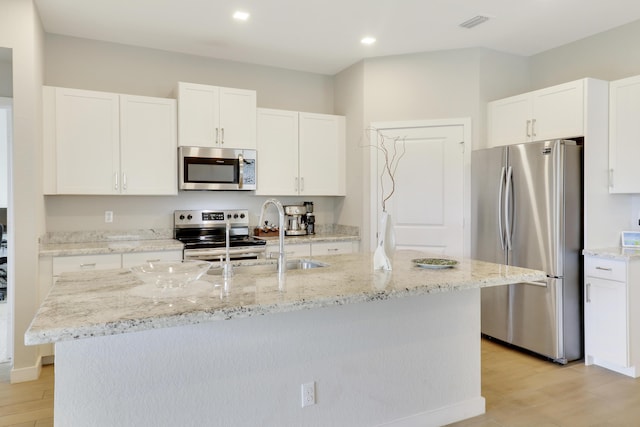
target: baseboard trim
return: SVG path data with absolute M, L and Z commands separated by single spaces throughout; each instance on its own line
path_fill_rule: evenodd
M 42 368 L 42 358 L 39 356 L 35 364 L 35 365 L 29 367 L 16 369 L 17 368 L 12 368 L 10 375 L 10 380 L 11 384 L 24 382 L 37 380 L 39 378 Z
M 480 415 L 485 414 L 485 399 L 481 396 L 438 409 L 417 414 L 380 425 L 386 427 L 436 427 L 460 421 Z

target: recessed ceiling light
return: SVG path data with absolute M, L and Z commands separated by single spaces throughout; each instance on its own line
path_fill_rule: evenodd
M 376 40 L 374 37 L 370 37 L 369 36 L 362 38 L 361 41 L 362 44 L 369 45 L 373 44 L 377 41 Z
M 250 15 L 249 13 L 241 11 L 237 11 L 233 14 L 233 18 L 240 21 L 247 21 Z

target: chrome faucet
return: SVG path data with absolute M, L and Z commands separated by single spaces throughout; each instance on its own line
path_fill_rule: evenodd
M 284 209 L 282 203 L 276 199 L 268 199 L 263 203 L 261 211 L 260 218 L 258 223 L 262 224 L 267 205 L 272 203 L 277 208 L 278 212 L 279 240 L 279 247 L 278 262 L 277 266 L 278 270 L 278 274 L 281 275 L 285 272 L 286 265 L 284 245 L 285 217 Z
M 233 271 L 232 266 L 230 262 L 230 228 L 231 228 L 229 219 L 226 222 L 225 245 L 226 243 L 226 260 L 223 266 L 223 278 L 227 279 L 233 276 Z

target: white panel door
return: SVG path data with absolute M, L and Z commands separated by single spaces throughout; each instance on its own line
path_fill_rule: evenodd
M 400 161 L 395 177 L 396 185 L 394 193 L 385 206 L 391 216 L 394 227 L 396 249 L 416 249 L 449 256 L 462 257 L 464 250 L 464 126 L 458 125 L 387 129 L 379 130 L 385 137 L 398 138 L 394 144 L 400 144 L 404 141 L 406 152 Z M 382 155 L 378 152 L 378 171 L 383 166 Z M 390 188 L 390 183 L 386 182 L 384 187 L 386 193 Z
M 177 153 L 176 130 L 176 101 L 172 99 L 124 95 L 120 95 L 121 121 L 121 171 L 122 183 L 121 190 L 122 194 L 157 195 L 172 195 L 177 194 Z
M 61 88 L 55 88 L 56 132 L 57 188 L 58 194 L 119 194 L 119 98 L 118 94 Z

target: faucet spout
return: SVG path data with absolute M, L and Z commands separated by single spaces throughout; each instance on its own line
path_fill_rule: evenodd
M 276 199 L 267 199 L 262 206 L 259 222 L 259 225 L 263 223 L 264 216 L 266 209 L 269 204 L 273 204 L 278 211 L 279 242 L 278 265 L 277 263 L 278 271 L 278 275 L 283 275 L 285 271 L 286 265 L 284 245 L 284 240 L 285 218 L 284 208 L 281 202 Z
M 225 243 L 226 253 L 226 259 L 223 268 L 223 276 L 225 279 L 229 278 L 233 276 L 233 270 L 232 266 L 230 262 L 230 256 L 229 252 L 230 246 L 230 228 L 231 228 L 229 219 L 226 224 Z

